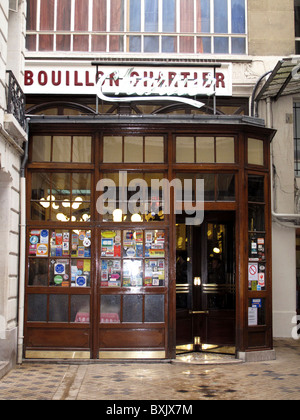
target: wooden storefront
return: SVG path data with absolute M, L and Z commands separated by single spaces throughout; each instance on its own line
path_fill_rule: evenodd
M 269 148 L 274 132 L 265 128 L 261 120 L 244 116 L 174 115 L 144 115 L 52 116 L 31 115 L 29 158 L 27 168 L 27 249 L 24 343 L 24 357 L 108 359 L 139 358 L 174 359 L 177 349 L 186 345 L 195 350 L 202 350 L 209 345 L 234 347 L 236 353 L 272 349 L 271 219 L 270 215 Z M 149 212 L 136 211 L 135 218 L 128 207 L 140 184 L 150 186 L 153 179 L 179 180 L 184 186 L 184 180 L 190 180 L 191 202 L 176 201 L 174 189 L 170 188 L 170 212 L 164 212 L 162 194 L 153 195 L 147 187 L 145 201 Z M 123 209 L 117 222 L 114 214 L 101 214 L 98 203 L 104 192 L 99 181 L 109 179 L 116 187 L 116 208 Z M 187 211 L 192 211 L 197 199 L 195 188 L 197 180 L 204 180 L 204 219 L 200 226 L 186 226 Z M 215 265 L 222 263 L 221 277 L 214 276 Z M 121 198 L 121 179 L 128 187 L 125 197 Z

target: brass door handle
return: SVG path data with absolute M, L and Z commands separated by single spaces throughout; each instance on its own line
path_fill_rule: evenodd
M 194 311 L 190 310 L 189 313 L 190 314 L 209 314 L 209 311 Z

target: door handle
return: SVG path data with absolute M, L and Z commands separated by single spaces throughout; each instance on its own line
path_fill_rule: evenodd
M 209 314 L 209 311 L 208 310 L 200 311 L 195 311 L 191 310 L 190 309 L 189 314 Z

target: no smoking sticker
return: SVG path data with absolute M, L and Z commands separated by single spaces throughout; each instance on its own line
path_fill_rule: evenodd
M 254 263 L 250 263 L 249 265 L 248 263 L 248 280 L 251 281 L 258 281 L 258 264 Z

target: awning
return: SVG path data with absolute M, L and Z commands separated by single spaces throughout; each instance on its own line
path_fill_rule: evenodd
M 275 67 L 273 71 L 264 85 L 255 98 L 256 103 L 257 102 L 262 99 L 265 99 L 269 97 L 277 101 L 280 96 L 284 96 L 296 94 L 300 93 L 300 58 L 293 57 L 291 58 L 285 58 L 279 61 Z

